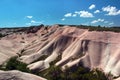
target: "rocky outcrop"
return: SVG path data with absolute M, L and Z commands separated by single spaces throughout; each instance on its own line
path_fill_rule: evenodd
M 22 72 L 15 70 L 13 71 L 0 71 L 0 80 L 47 80 L 43 78 L 32 74 Z
M 47 68 L 51 65 L 48 64 L 50 63 L 56 59 L 59 55 L 62 55 L 61 60 L 56 63 L 56 66 L 60 66 L 64 69 L 65 66 L 71 67 L 76 65 L 77 66 L 82 64 L 82 66 L 87 67 L 92 69 L 97 68 L 103 69 L 104 71 L 108 73 L 110 72 L 115 75 L 117 76 L 120 75 L 120 58 L 119 60 L 120 52 L 120 42 L 120 33 L 110 32 L 104 32 L 106 31 L 101 32 L 93 31 L 89 31 L 86 29 L 81 29 L 73 27 L 66 26 L 64 27 L 58 27 L 51 35 L 51 31 L 47 34 L 42 37 L 41 37 L 39 41 L 36 41 L 36 44 L 35 44 L 31 45 L 31 48 L 34 45 L 34 48 L 38 46 L 39 43 L 39 49 L 34 54 L 22 56 L 20 60 L 28 64 L 29 64 L 28 67 L 33 70 L 37 68 L 41 69 L 41 67 Z M 31 62 L 33 62 L 41 57 L 46 54 L 50 55 L 45 59 L 46 60 L 35 62 L 37 63 L 33 63 Z M 50 35 L 48 35 L 49 33 Z M 30 46 L 28 47 L 30 48 Z M 29 51 L 28 49 L 27 51 Z
M 31 33 L 25 34 L 27 33 L 21 34 L 17 34 L 17 36 L 12 34 L 12 35 L 7 36 L 2 39 L 3 41 L 5 40 L 11 43 L 16 41 L 16 43 L 8 44 L 10 45 L 14 45 L 12 44 L 19 45 L 20 46 L 14 47 L 17 53 L 17 50 L 21 56 L 22 55 L 20 58 L 20 62 L 21 61 L 28 64 L 28 68 L 32 70 L 36 70 L 37 69 L 39 71 L 46 69 L 50 67 L 50 63 L 57 59 L 58 58 L 62 58 L 54 64 L 57 66 L 59 66 L 63 68 L 61 69 L 65 69 L 65 66 L 71 67 L 82 66 L 87 67 L 91 69 L 98 68 L 102 69 L 104 72 L 109 73 L 109 72 L 116 76 L 120 75 L 120 33 L 118 33 L 107 31 L 100 31 L 102 32 L 96 31 L 89 31 L 89 29 L 82 29 L 68 26 L 60 27 L 58 25 L 54 25 L 54 26 L 46 28 L 44 27 L 40 28 L 36 33 Z M 46 58 L 41 60 L 42 56 L 43 57 L 46 56 Z M 20 41 L 24 41 L 24 43 L 20 43 Z M 13 48 L 13 47 L 14 46 L 10 46 L 11 48 L 9 49 Z M 22 50 L 22 53 L 20 53 L 20 50 Z M 4 53 L 2 52 L 1 54 L 3 55 Z M 4 51 L 6 49 L 5 47 Z M 22 36 L 22 40 L 21 38 Z

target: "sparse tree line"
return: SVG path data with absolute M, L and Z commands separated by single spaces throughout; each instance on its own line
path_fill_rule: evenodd
M 89 31 L 107 31 L 120 32 L 120 27 L 104 27 L 106 26 L 103 27 L 99 25 L 98 26 L 94 26 L 82 25 L 68 25 L 68 26 L 80 28 L 85 29 L 89 29 Z M 60 27 L 64 27 L 66 25 L 58 24 Z

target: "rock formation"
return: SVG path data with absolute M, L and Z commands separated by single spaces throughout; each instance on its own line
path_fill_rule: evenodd
M 46 27 L 41 27 L 37 32 L 33 33 L 29 33 L 13 34 L 6 36 L 0 40 L 0 50 L 0 64 L 4 63 L 5 61 L 9 59 L 9 57 L 16 56 L 17 54 L 21 55 L 20 59 L 19 60 L 23 62 L 28 64 L 28 68 L 32 70 L 36 70 L 36 69 L 40 71 L 44 69 L 46 69 L 50 67 L 50 63 L 55 60 L 59 57 L 61 57 L 61 60 L 60 60 L 54 65 L 62 67 L 62 69 L 65 69 L 66 65 L 68 67 L 78 66 L 82 65 L 83 66 L 91 69 L 98 68 L 102 69 L 103 71 L 107 73 L 111 72 L 114 76 L 119 76 L 120 74 L 120 33 L 117 33 L 109 31 L 89 31 L 89 29 L 81 29 L 76 27 L 72 27 L 68 26 L 60 27 L 57 25 L 53 25 L 55 26 L 44 28 Z M 38 61 L 39 59 L 43 57 L 43 56 L 47 56 L 45 59 Z
M 31 74 L 18 71 L 16 70 L 12 70 L 14 71 L 0 71 L 0 80 L 47 80 L 41 77 L 36 76 L 36 75 Z

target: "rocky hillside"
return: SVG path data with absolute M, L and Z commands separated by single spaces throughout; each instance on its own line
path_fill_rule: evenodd
M 56 61 L 54 65 L 62 68 L 62 70 L 66 69 L 66 66 L 70 68 L 81 66 L 91 69 L 93 69 L 97 68 L 104 71 L 106 73 L 110 73 L 115 76 L 119 76 L 120 74 L 120 34 L 116 28 L 117 32 L 112 32 L 105 28 L 105 31 L 100 30 L 96 29 L 90 28 L 83 29 L 83 26 L 82 28 L 71 26 L 56 25 L 44 27 L 43 25 L 41 26 L 28 28 L 10 29 L 12 30 L 6 29 L 2 29 L 2 33 L 3 35 L 3 31 L 5 36 L 1 38 L 0 43 L 0 65 L 2 65 L 12 57 L 17 56 L 19 56 L 18 60 L 27 64 L 28 64 L 28 68 L 33 71 L 41 71 L 49 68 L 50 67 L 52 62 Z
M 3 71 L 0 71 L 0 80 L 47 80 L 45 79 L 31 74 L 25 73 L 15 70 L 11 71 L 5 71 L 7 72 Z

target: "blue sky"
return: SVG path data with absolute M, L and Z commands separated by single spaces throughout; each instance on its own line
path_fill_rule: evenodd
M 88 25 L 94 25 L 111 26 L 120 26 L 120 0 L 0 0 L 0 27 L 13 27 L 26 26 L 42 24 L 48 25 L 57 24 L 77 24 L 77 25 L 81 24 Z

